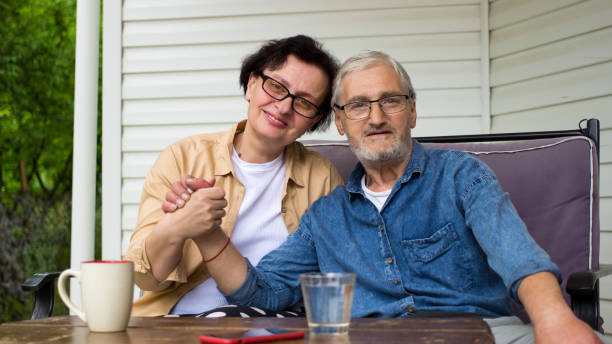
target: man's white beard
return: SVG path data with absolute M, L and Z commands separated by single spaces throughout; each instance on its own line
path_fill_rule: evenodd
M 383 163 L 388 163 L 404 161 L 411 151 L 411 136 L 409 131 L 403 135 L 398 135 L 398 132 L 392 128 L 385 128 L 392 131 L 394 138 L 393 145 L 384 151 L 378 151 L 367 148 L 365 141 L 368 136 L 363 135 L 360 143 L 346 132 L 349 144 L 359 160 L 363 163 L 368 164 L 374 164 L 379 165 Z

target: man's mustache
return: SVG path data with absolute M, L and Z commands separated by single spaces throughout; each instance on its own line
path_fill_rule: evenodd
M 363 135 L 366 136 L 372 133 L 376 132 L 387 131 L 396 134 L 396 130 L 388 125 L 384 124 L 383 125 L 377 126 L 369 126 L 362 131 Z

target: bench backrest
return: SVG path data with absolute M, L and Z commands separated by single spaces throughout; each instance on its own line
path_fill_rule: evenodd
M 532 236 L 560 267 L 563 277 L 562 289 L 565 297 L 570 302 L 564 288 L 568 277 L 571 273 L 599 267 L 599 213 L 598 158 L 596 146 L 593 141 L 585 136 L 569 136 L 565 137 L 499 142 L 451 143 L 424 143 L 425 147 L 460 150 L 468 152 L 485 162 L 495 173 L 503 189 L 508 192 L 509 196 Z M 302 141 L 309 148 L 320 152 L 332 161 L 346 182 L 357 160 L 345 141 Z

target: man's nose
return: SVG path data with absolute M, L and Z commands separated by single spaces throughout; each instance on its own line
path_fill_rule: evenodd
M 369 121 L 372 123 L 381 123 L 385 121 L 386 120 L 386 116 L 378 102 L 373 102 L 375 103 L 371 103 Z

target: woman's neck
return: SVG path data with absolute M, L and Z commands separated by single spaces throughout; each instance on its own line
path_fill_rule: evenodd
M 283 151 L 285 147 L 276 147 L 265 142 L 258 138 L 251 132 L 247 126 L 244 132 L 236 135 L 234 139 L 233 145 L 238 155 L 243 161 L 251 163 L 265 163 L 273 160 L 279 156 Z

